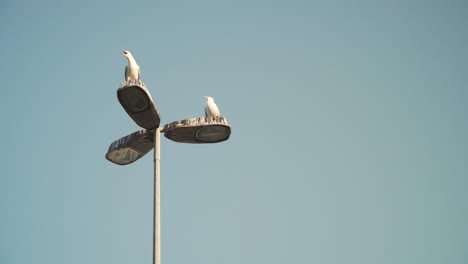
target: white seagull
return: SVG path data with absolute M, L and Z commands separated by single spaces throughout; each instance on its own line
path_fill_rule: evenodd
M 127 58 L 128 62 L 127 66 L 125 68 L 125 80 L 128 81 L 134 79 L 140 80 L 140 68 L 138 64 L 136 62 L 132 55 L 129 51 L 123 50 L 123 53 L 126 58 Z
M 209 96 L 205 96 L 207 103 L 205 109 L 205 115 L 206 117 L 219 116 L 221 115 L 219 110 L 216 104 L 215 103 L 213 98 Z

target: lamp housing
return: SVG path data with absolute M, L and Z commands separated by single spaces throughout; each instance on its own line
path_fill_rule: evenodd
M 211 117 L 200 117 L 176 121 L 165 125 L 163 129 L 165 137 L 173 141 L 181 143 L 217 143 L 229 139 L 231 132 L 231 128 L 226 119 L 220 116 L 215 116 Z
M 121 138 L 113 142 L 109 147 L 109 149 L 106 155 L 106 159 L 116 164 L 121 165 L 127 165 L 132 163 L 144 156 L 147 153 L 154 147 L 154 130 L 141 130 Z
M 157 110 L 150 93 L 143 82 L 139 80 L 129 80 L 121 84 L 117 91 L 117 96 L 120 103 L 130 117 L 141 127 L 147 129 L 155 129 L 159 127 L 160 123 L 160 116 Z

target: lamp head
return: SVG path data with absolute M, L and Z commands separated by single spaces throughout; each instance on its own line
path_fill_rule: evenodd
M 163 130 L 165 137 L 173 141 L 181 143 L 218 143 L 229 139 L 231 132 L 231 128 L 226 119 L 220 116 L 215 116 L 211 117 L 201 117 L 176 121 L 165 125 Z
M 141 130 L 121 138 L 113 142 L 109 147 L 109 149 L 106 155 L 106 159 L 116 164 L 121 165 L 126 165 L 134 162 L 142 157 L 154 147 L 154 131 Z
M 148 90 L 144 84 L 141 80 L 130 80 L 121 84 L 121 87 L 117 91 L 117 96 L 120 103 L 130 117 L 140 126 L 146 129 L 156 129 L 160 124 L 160 116 L 158 112 L 151 96 Z

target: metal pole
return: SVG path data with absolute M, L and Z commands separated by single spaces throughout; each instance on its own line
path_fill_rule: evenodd
M 153 264 L 161 264 L 161 252 L 160 219 L 160 136 L 161 128 L 157 128 L 155 131 L 155 135 L 154 158 L 154 210 L 153 221 L 154 225 L 153 242 Z

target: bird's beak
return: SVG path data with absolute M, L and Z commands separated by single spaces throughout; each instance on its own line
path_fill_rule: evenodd
M 205 99 L 208 99 L 208 96 L 204 96 Z

